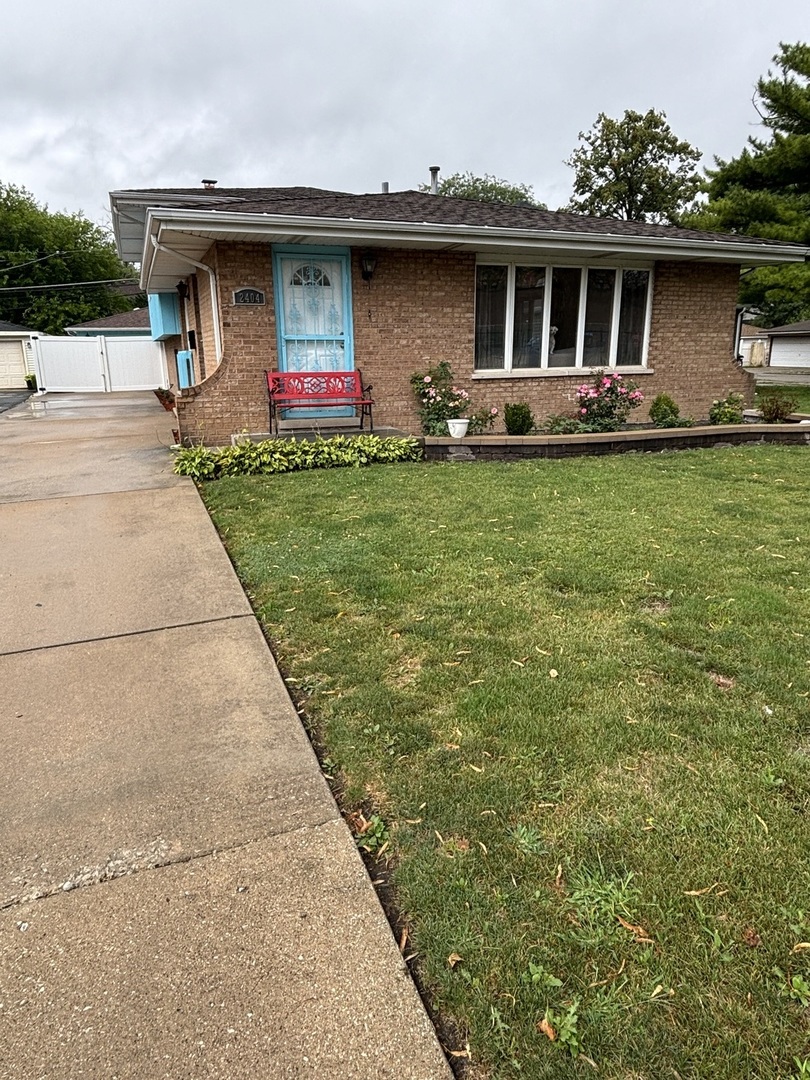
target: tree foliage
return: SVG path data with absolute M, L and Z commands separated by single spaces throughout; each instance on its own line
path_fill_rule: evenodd
M 690 226 L 810 245 L 810 46 L 802 43 L 782 45 L 772 61 L 775 67 L 757 81 L 754 103 L 763 127 L 769 131 L 769 138 L 751 138 L 739 156 L 729 161 L 716 160 L 716 168 L 708 172 L 708 204 L 687 220 Z M 799 265 L 762 268 L 742 276 L 740 301 L 753 309 L 764 327 L 810 319 L 810 267 Z
M 119 260 L 109 233 L 80 214 L 52 213 L 37 203 L 33 195 L 24 188 L 0 182 L 0 291 L 0 319 L 48 333 L 62 333 L 65 326 L 130 309 L 133 301 L 104 285 L 83 285 L 70 288 L 5 291 L 26 286 L 50 286 L 115 279 L 135 280 L 133 270 Z
M 569 211 L 636 221 L 674 223 L 684 208 L 693 201 L 701 186 L 701 181 L 695 167 L 702 154 L 687 142 L 677 139 L 668 124 L 664 113 L 650 109 L 644 114 L 627 109 L 622 119 L 615 120 L 600 112 L 591 131 L 578 133 L 581 144 L 566 162 L 575 172 L 573 197 L 565 209 Z
M 512 183 L 489 174 L 478 176 L 469 171 L 461 173 L 455 173 L 440 181 L 438 190 L 440 195 L 472 200 L 520 205 L 527 205 L 542 209 L 547 207 L 535 199 L 533 188 L 529 185 Z M 422 185 L 420 190 L 428 190 L 427 185 Z

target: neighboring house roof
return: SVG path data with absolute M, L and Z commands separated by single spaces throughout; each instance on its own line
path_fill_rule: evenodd
M 759 338 L 763 338 L 768 335 L 768 331 L 764 329 L 757 327 L 747 323 L 743 323 L 741 329 L 741 337 L 744 339 Z
M 810 321 L 803 321 L 792 324 L 788 324 L 778 327 L 768 329 L 765 333 L 770 337 L 776 336 L 803 335 L 810 335 Z
M 8 322 L 0 320 L 0 333 L 25 334 L 33 334 L 38 332 L 29 328 Z
M 358 195 L 313 188 L 158 189 L 111 192 L 114 228 L 119 251 L 125 260 L 142 264 L 141 285 L 152 290 L 170 289 L 178 277 L 188 273 L 189 262 L 199 261 L 214 240 L 378 246 L 419 247 L 439 251 L 466 250 L 485 255 L 539 256 L 582 255 L 593 257 L 704 259 L 753 265 L 801 261 L 810 255 L 808 248 L 761 238 L 714 233 L 646 223 L 543 210 L 536 207 L 475 201 L 414 191 Z
M 67 332 L 78 330 L 101 330 L 108 331 L 141 329 L 147 332 L 150 328 L 149 308 L 144 307 L 92 320 L 66 327 Z

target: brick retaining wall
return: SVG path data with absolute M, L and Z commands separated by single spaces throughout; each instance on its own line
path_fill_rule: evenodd
M 484 436 L 459 439 L 425 437 L 423 441 L 426 460 L 451 461 L 519 460 L 526 458 L 550 458 L 635 452 L 657 453 L 684 449 L 711 448 L 760 443 L 771 443 L 810 446 L 810 425 L 788 424 L 742 424 L 698 427 L 687 429 L 652 429 L 578 435 L 540 436 Z

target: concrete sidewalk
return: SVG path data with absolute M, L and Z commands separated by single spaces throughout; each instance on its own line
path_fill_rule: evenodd
M 0 418 L 0 803 L 0 1079 L 152 1078 L 443 1078 L 451 1074 L 350 836 L 342 821 L 241 587 L 191 482 L 171 474 L 171 416 L 148 394 L 35 397 Z

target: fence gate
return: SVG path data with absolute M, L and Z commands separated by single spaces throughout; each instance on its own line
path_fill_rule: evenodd
M 161 343 L 155 341 L 108 337 L 104 339 L 105 347 L 110 390 L 149 390 L 168 385 L 168 376 L 165 365 L 164 350 Z
M 163 349 L 159 343 L 144 339 L 100 337 L 82 338 L 58 337 L 40 337 L 37 343 L 38 386 L 52 392 L 97 392 L 153 389 L 167 383 L 168 379 Z

